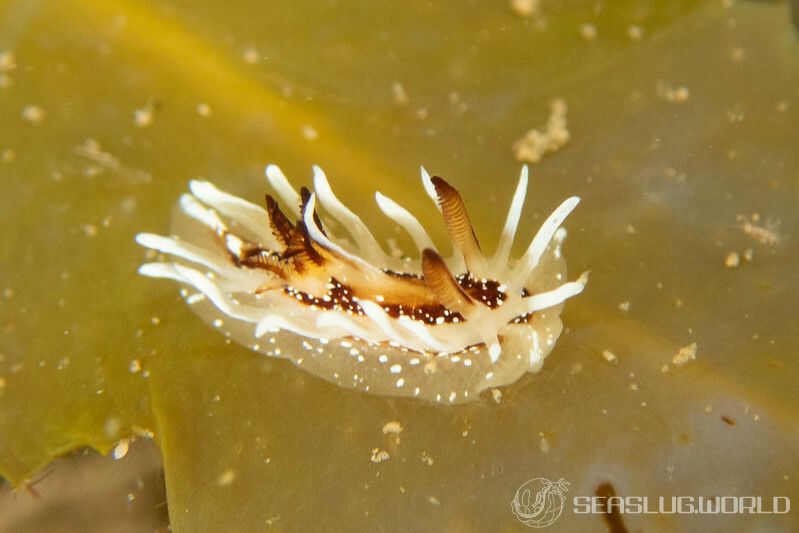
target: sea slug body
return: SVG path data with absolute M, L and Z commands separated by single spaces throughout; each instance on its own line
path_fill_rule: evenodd
M 145 263 L 138 271 L 145 276 L 175 280 L 185 286 L 185 300 L 205 320 L 233 340 L 269 356 L 288 359 L 313 374 L 341 386 L 381 395 L 416 397 L 439 403 L 460 403 L 477 397 L 481 391 L 513 383 L 526 372 L 538 372 L 563 328 L 559 316 L 564 300 L 581 292 L 588 278 L 585 274 L 575 281 L 565 281 L 565 263 L 559 250 L 566 234 L 561 223 L 580 201 L 576 196 L 566 200 L 545 220 L 520 260 L 509 259 L 527 188 L 528 168 L 524 166 L 494 255 L 483 254 L 460 195 L 450 184 L 421 170 L 423 187 L 440 211 L 453 244 L 453 257 L 444 258 L 418 220 L 406 209 L 382 194 L 375 193 L 379 209 L 410 235 L 419 252 L 406 256 L 386 253 L 361 219 L 335 196 L 323 171 L 314 166 L 314 192 L 303 187 L 298 193 L 276 165 L 268 165 L 265 175 L 283 206 L 272 195 L 266 195 L 266 209 L 225 192 L 206 181 L 190 181 L 190 193 L 181 195 L 171 237 L 142 233 L 135 238 L 142 245 L 171 257 L 171 261 Z M 350 238 L 334 234 L 333 228 L 345 228 Z

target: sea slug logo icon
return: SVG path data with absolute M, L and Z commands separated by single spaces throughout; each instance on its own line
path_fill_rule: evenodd
M 556 521 L 562 513 L 565 497 L 564 493 L 568 491 L 569 483 L 562 478 L 555 482 L 542 478 L 536 478 L 528 481 L 519 487 L 511 504 L 512 511 L 521 522 L 530 527 L 539 528 L 547 527 Z

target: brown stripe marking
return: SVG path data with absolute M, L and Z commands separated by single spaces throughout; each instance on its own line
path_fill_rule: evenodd
M 469 269 L 474 271 L 476 266 L 472 263 L 478 258 L 483 256 L 463 201 L 457 190 L 440 177 L 436 176 L 431 178 L 445 222 L 450 237 L 458 250 L 462 253 Z
M 623 522 L 621 514 L 619 510 L 618 505 L 608 508 L 607 503 L 607 499 L 617 497 L 617 492 L 609 481 L 598 486 L 595 492 L 596 496 L 600 498 L 600 510 L 604 513 L 603 517 L 610 533 L 627 533 L 628 531 Z
M 444 261 L 438 253 L 428 248 L 422 252 L 422 268 L 424 281 L 426 285 L 435 295 L 439 302 L 448 308 L 465 316 L 472 307 L 473 303 L 451 274 Z

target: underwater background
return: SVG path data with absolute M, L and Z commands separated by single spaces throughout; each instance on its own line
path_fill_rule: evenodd
M 367 530 L 524 531 L 510 507 L 518 487 L 534 477 L 569 481 L 567 503 L 576 495 L 663 496 L 786 496 L 799 506 L 799 344 L 796 328 L 799 299 L 799 39 L 796 4 L 747 1 L 448 1 L 420 3 L 373 1 L 0 0 L 0 474 L 7 480 L 0 496 L 0 531 L 150 531 L 171 522 L 173 530 Z M 168 232 L 174 202 L 191 178 L 202 178 L 258 204 L 267 190 L 263 168 L 277 162 L 296 185 L 310 184 L 312 163 L 323 166 L 338 196 L 355 210 L 379 238 L 409 242 L 388 223 L 372 199 L 377 189 L 414 211 L 440 244 L 446 241 L 444 227 L 420 186 L 419 165 L 458 186 L 482 243 L 493 249 L 521 168 L 519 157 L 530 160 L 531 182 L 516 254 L 560 200 L 575 194 L 583 200 L 568 221 L 564 255 L 572 275 L 591 270 L 587 290 L 564 306 L 564 332 L 540 373 L 456 408 L 368 395 L 335 387 L 282 360 L 269 359 L 225 340 L 190 312 L 173 284 L 142 278 L 136 271 L 146 252 L 133 241 L 136 232 Z M 797 530 L 797 509 L 783 515 L 575 514 L 568 503 L 556 525 L 566 531 Z M 538 159 L 520 152 L 518 143 L 532 128 L 542 131 L 561 100 L 568 137 Z

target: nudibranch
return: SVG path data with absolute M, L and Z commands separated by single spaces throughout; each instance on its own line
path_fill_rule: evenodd
M 220 190 L 207 181 L 190 181 L 190 194 L 182 194 L 170 238 L 144 232 L 135 237 L 139 244 L 172 257 L 171 261 L 145 263 L 138 271 L 145 276 L 172 279 L 184 285 L 184 299 L 203 319 L 237 342 L 272 357 L 286 358 L 313 374 L 338 385 L 380 395 L 415 397 L 450 405 L 475 398 L 485 389 L 510 384 L 527 372 L 538 372 L 561 332 L 560 312 L 566 299 L 583 291 L 587 275 L 568 282 L 560 247 L 567 233 L 560 225 L 579 202 L 578 196 L 567 199 L 545 220 L 520 260 L 509 259 L 527 188 L 528 168 L 524 166 L 494 255 L 486 255 L 479 244 L 460 194 L 448 182 L 421 169 L 422 184 L 442 215 L 453 246 L 452 256 L 444 258 L 420 222 L 406 209 L 377 191 L 376 200 L 381 211 L 409 234 L 419 251 L 412 256 L 386 252 L 361 219 L 335 196 L 322 169 L 313 166 L 313 192 L 303 186 L 298 193 L 276 165 L 266 167 L 266 177 L 283 206 L 271 195 L 266 195 L 265 208 Z

